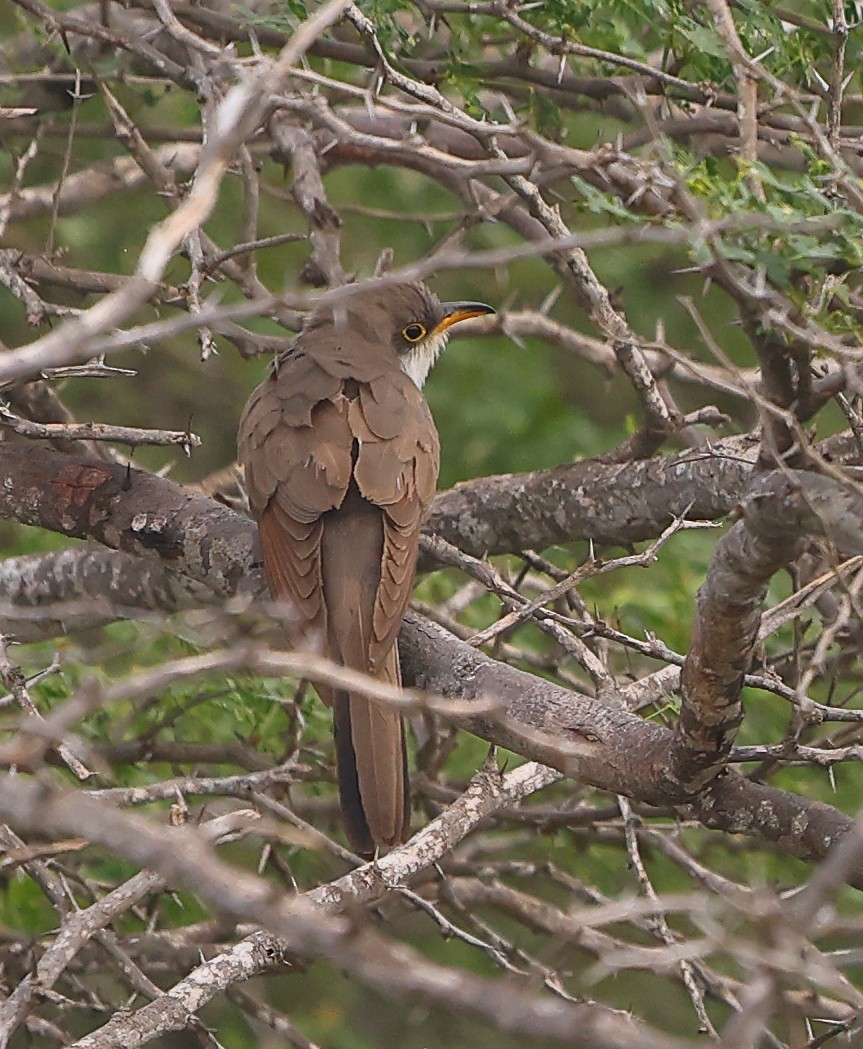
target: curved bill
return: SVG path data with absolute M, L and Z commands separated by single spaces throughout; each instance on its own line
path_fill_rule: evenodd
M 456 323 L 475 317 L 496 313 L 495 309 L 485 304 L 476 302 L 458 301 L 442 303 L 445 313 L 443 318 L 434 329 L 434 335 L 440 334 Z

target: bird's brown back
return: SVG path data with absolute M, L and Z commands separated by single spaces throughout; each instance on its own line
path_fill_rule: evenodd
M 252 513 L 258 521 L 266 576 L 273 597 L 293 604 L 302 623 L 323 635 L 331 659 L 395 685 L 401 683 L 395 642 L 411 592 L 421 525 L 436 489 L 440 449 L 435 425 L 420 390 L 402 370 L 395 349 L 363 328 L 311 325 L 251 396 L 240 423 L 239 445 Z M 407 825 L 406 778 L 403 731 L 397 711 L 361 696 L 320 687 L 321 695 L 335 707 L 340 786 L 348 833 L 356 849 L 368 853 L 376 844 L 402 841 Z

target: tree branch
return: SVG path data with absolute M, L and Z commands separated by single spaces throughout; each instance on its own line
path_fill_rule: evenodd
M 729 755 L 743 713 L 741 695 L 744 675 L 750 667 L 761 621 L 761 608 L 771 576 L 800 556 L 806 538 L 824 536 L 845 556 L 863 551 L 863 496 L 852 483 L 842 485 L 835 479 L 803 471 L 777 471 L 757 478 L 741 503 L 743 518 L 719 541 L 706 581 L 700 591 L 691 644 L 681 676 L 683 703 L 676 729 L 673 761 L 676 777 L 690 790 L 697 791 L 721 770 Z
M 500 713 L 450 718 L 481 737 L 557 769 L 581 782 L 651 804 L 675 804 L 710 827 L 754 835 L 806 860 L 818 860 L 850 825 L 848 818 L 834 808 L 726 773 L 701 794 L 692 798 L 677 780 L 671 760 L 672 733 L 658 725 L 494 661 L 428 621 L 409 615 L 399 641 L 407 678 L 428 691 L 463 700 L 496 700 Z M 0 514 L 74 535 L 90 536 L 110 546 L 160 560 L 224 597 L 239 592 L 256 595 L 263 592 L 252 523 L 224 507 L 159 477 L 109 464 L 90 464 L 47 449 L 5 447 L 0 443 Z M 649 469 L 653 464 L 608 468 L 618 472 Z M 842 526 L 854 527 L 853 510 L 850 506 Z M 863 867 L 852 874 L 853 883 L 863 885 Z
M 437 965 L 403 945 L 393 946 L 369 929 L 357 929 L 347 919 L 329 915 L 307 897 L 287 896 L 260 878 L 220 861 L 198 830 L 183 825 L 168 832 L 137 815 L 123 812 L 94 799 L 15 777 L 0 786 L 0 815 L 20 829 L 52 834 L 72 834 L 101 845 L 151 871 L 167 882 L 184 884 L 218 912 L 236 921 L 253 921 L 279 938 L 259 935 L 218 960 L 222 974 L 230 973 L 230 983 L 276 964 L 289 952 L 325 958 L 367 985 L 480 1017 L 505 1031 L 596 1049 L 628 1049 L 634 1042 L 647 1049 L 683 1049 L 690 1044 L 654 1034 L 622 1014 L 600 1006 L 575 1004 L 537 996 L 529 990 Z M 76 1043 L 78 1049 L 143 1045 L 141 1029 L 128 1024 L 118 1042 L 116 1035 L 95 1033 Z M 160 1032 L 188 1024 L 188 1010 L 172 999 L 175 1018 L 161 1016 Z M 210 997 L 198 974 L 195 1009 Z

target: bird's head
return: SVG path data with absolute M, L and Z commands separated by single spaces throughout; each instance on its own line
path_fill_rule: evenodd
M 441 301 L 422 284 L 395 285 L 394 304 L 398 311 L 393 317 L 394 322 L 393 341 L 403 369 L 418 387 L 422 387 L 430 369 L 446 343 L 452 326 L 468 318 L 495 313 L 494 309 L 482 303 L 467 301 Z
M 421 388 L 431 368 L 447 341 L 450 327 L 468 318 L 495 313 L 495 309 L 482 303 L 466 301 L 443 302 L 422 283 L 381 284 L 372 283 L 349 294 L 328 308 L 325 315 L 311 317 L 311 324 L 330 323 L 373 345 L 389 345 L 394 349 L 403 371 Z

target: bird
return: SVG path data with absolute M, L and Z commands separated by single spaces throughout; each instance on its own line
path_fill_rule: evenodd
M 322 638 L 324 651 L 332 661 L 399 688 L 401 675 L 396 641 L 412 590 L 422 525 L 437 487 L 440 439 L 421 387 L 447 341 L 452 326 L 466 319 L 496 312 L 480 302 L 443 302 L 422 283 L 386 283 L 378 280 L 342 289 L 342 295 L 313 309 L 293 343 L 276 358 L 265 380 L 252 392 L 239 423 L 238 446 L 251 513 L 257 522 L 265 577 L 273 599 L 293 607 L 305 634 Z M 365 857 L 408 840 L 410 820 L 410 799 L 404 724 L 397 708 L 348 690 L 318 683 L 316 689 L 333 712 L 339 802 L 347 837 L 354 851 Z

